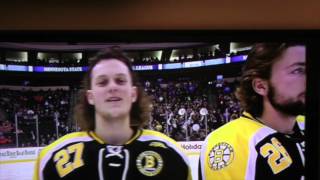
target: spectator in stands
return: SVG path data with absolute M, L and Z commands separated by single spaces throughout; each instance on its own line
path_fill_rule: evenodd
M 207 81 L 183 79 L 169 80 L 159 79 L 157 80 L 146 80 L 144 84 L 144 91 L 152 97 L 154 107 L 151 115 L 154 119 L 150 123 L 150 129 L 156 130 L 156 124 L 161 132 L 165 133 L 171 137 L 177 140 L 182 138 L 187 139 L 185 130 L 179 124 L 185 124 L 185 119 L 181 119 L 178 124 L 178 110 L 182 107 L 187 107 L 189 116 L 191 112 L 195 112 L 194 121 L 199 120 L 199 111 L 202 107 L 206 107 L 209 111 L 208 118 L 208 129 L 206 130 L 205 121 L 199 121 L 201 131 L 206 132 L 210 132 L 225 123 L 225 118 L 222 116 L 228 107 L 231 119 L 238 117 L 242 111 L 238 102 L 233 94 L 236 83 L 221 82 L 222 87 L 215 87 L 214 84 L 208 85 Z M 24 90 L 0 90 L 0 106 L 8 117 L 9 123 L 14 124 L 14 114 L 19 111 L 19 122 L 23 121 L 21 118 L 25 116 L 28 109 L 33 111 L 35 115 L 38 115 L 39 121 L 39 136 L 50 134 L 50 138 L 43 142 L 47 145 L 54 133 L 58 138 L 72 131 L 76 131 L 76 128 L 71 128 L 72 124 L 68 122 L 70 118 L 70 99 L 71 93 L 77 92 L 72 87 L 71 90 L 64 90 L 60 88 L 43 89 L 38 91 L 33 90 L 29 90 L 24 87 Z M 167 125 L 170 113 L 173 113 L 176 124 L 175 128 L 171 125 Z M 19 126 L 25 133 L 26 125 L 19 124 Z M 6 134 L 6 136 L 15 132 L 14 128 L 12 131 Z M 213 96 L 218 98 L 208 98 L 208 96 Z M 39 144 L 43 144 L 40 137 Z M 188 127 L 190 131 L 191 125 L 190 123 Z M 187 138 L 193 141 L 193 137 Z M 35 133 L 35 126 L 32 127 Z M 56 128 L 58 123 L 58 132 Z M 238 113 L 230 113 L 235 111 Z M 61 134 L 57 136 L 56 133 Z M 205 138 L 201 136 L 202 140 Z M 227 91 L 224 89 L 230 89 Z M 27 141 L 33 141 L 31 139 Z M 31 136 L 26 137 L 31 138 Z
M 11 131 L 5 133 L 5 136 L 15 137 L 15 130 L 14 126 L 15 120 L 15 115 L 17 115 L 18 128 L 21 130 L 18 137 L 20 139 L 18 146 L 20 146 L 22 142 L 22 139 L 24 139 L 32 144 L 36 145 L 36 139 L 38 138 L 32 139 L 32 135 L 24 134 L 27 132 L 33 131 L 35 136 L 37 135 L 36 131 L 35 120 L 33 117 L 36 115 L 38 116 L 39 124 L 39 135 L 50 133 L 53 136 L 56 132 L 54 121 L 54 113 L 57 112 L 61 115 L 57 121 L 66 123 L 69 115 L 69 91 L 60 89 L 48 90 L 36 90 L 28 89 L 28 87 L 23 87 L 24 89 L 17 90 L 1 89 L 0 92 L 0 107 L 6 115 L 8 120 L 8 124 L 11 124 Z M 8 146 L 12 146 L 14 144 L 8 144 Z M 25 147 L 28 143 L 24 143 Z M 41 144 L 41 140 L 39 143 Z

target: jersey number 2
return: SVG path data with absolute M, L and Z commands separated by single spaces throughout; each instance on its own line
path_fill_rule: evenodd
M 82 156 L 84 145 L 83 143 L 79 143 L 69 146 L 65 149 L 63 149 L 56 153 L 54 157 L 54 162 L 56 162 L 56 168 L 58 173 L 61 178 L 65 176 L 71 172 L 75 169 L 80 167 L 84 165 L 84 163 L 82 159 Z M 74 152 L 74 158 L 73 162 L 70 162 L 70 154 L 73 154 Z
M 260 149 L 260 153 L 264 158 L 268 157 L 268 163 L 272 170 L 274 174 L 276 174 L 282 171 L 288 167 L 292 164 L 292 160 L 290 156 L 286 150 L 282 145 L 276 138 L 272 138 L 271 141 L 271 143 L 267 143 L 263 145 Z

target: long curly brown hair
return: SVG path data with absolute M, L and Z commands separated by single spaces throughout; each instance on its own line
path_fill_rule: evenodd
M 89 67 L 87 73 L 86 73 L 82 82 L 82 87 L 79 91 L 77 104 L 75 106 L 73 115 L 74 119 L 78 124 L 81 129 L 87 131 L 95 129 L 95 110 L 94 106 L 89 104 L 87 100 L 86 95 L 87 90 L 91 89 L 91 80 L 92 70 L 99 62 L 103 61 L 107 61 L 111 59 L 116 59 L 122 62 L 126 65 L 129 70 L 130 75 L 132 79 L 133 86 L 136 86 L 138 90 L 138 94 L 137 101 L 133 103 L 130 113 L 130 123 L 131 127 L 135 129 L 143 127 L 149 121 L 151 109 L 151 103 L 150 99 L 146 94 L 143 89 L 139 81 L 137 75 L 133 71 L 131 61 L 119 48 L 114 47 L 98 52 L 93 58 L 89 59 Z

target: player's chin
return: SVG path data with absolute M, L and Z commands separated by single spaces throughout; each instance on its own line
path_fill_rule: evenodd
M 298 96 L 299 99 L 301 100 L 305 100 L 305 93 L 303 92 L 302 94 L 301 92 Z
M 304 94 L 303 96 L 300 96 L 297 101 L 303 104 L 304 105 L 305 105 L 305 101 L 306 101 Z
M 109 110 L 110 117 L 111 116 L 114 118 L 120 118 L 124 117 L 130 113 L 128 112 L 122 108 L 120 107 L 116 107 L 118 108 L 113 108 Z

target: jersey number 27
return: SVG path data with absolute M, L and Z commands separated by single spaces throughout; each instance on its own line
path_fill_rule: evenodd
M 67 147 L 66 149 L 63 149 L 56 153 L 54 157 L 54 162 L 56 162 L 56 168 L 58 173 L 61 178 L 65 176 L 77 168 L 78 168 L 84 165 L 84 163 L 82 157 L 82 156 L 84 145 L 83 143 L 78 143 Z M 71 154 L 74 154 L 74 159 L 72 163 L 70 159 L 70 156 Z

